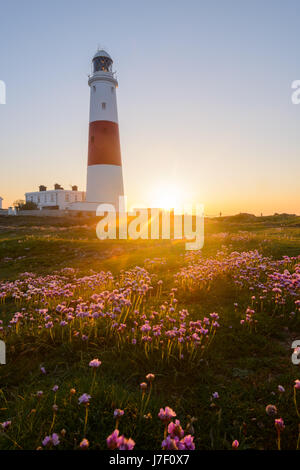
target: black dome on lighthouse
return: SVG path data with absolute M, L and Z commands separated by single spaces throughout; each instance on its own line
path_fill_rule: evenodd
M 108 72 L 112 72 L 112 65 L 113 61 L 109 54 L 106 51 L 102 50 L 98 50 L 93 57 L 92 61 L 93 67 L 93 72 L 99 72 L 97 71 Z

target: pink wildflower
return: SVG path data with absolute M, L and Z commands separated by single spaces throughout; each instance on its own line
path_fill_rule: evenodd
M 175 439 L 168 435 L 162 442 L 162 449 L 165 450 L 178 450 L 177 444 L 178 440 L 178 438 L 175 438 Z
M 89 446 L 89 442 L 85 437 L 80 443 L 79 448 L 80 446 L 80 449 L 84 450 L 88 448 Z
M 92 398 L 91 397 L 89 394 L 85 393 L 84 394 L 80 396 L 78 400 L 79 404 L 86 404 L 90 402 L 88 401 Z
M 233 449 L 237 449 L 239 446 L 239 441 L 238 440 L 234 440 L 232 443 L 232 447 Z
M 111 450 L 118 448 L 121 441 L 119 435 L 119 430 L 115 429 L 113 432 L 110 436 L 108 436 L 106 440 L 108 448 Z
M 166 423 L 167 422 L 171 421 L 172 418 L 176 417 L 176 413 L 169 407 L 168 406 L 164 408 L 166 409 L 161 408 L 158 414 L 158 416 L 161 420 L 162 421 Z
M 180 424 L 180 422 L 179 420 L 175 420 L 175 424 L 174 422 L 171 422 L 168 426 L 168 432 L 173 439 L 176 437 L 180 438 L 179 439 L 183 438 L 184 434 L 184 432 Z
M 94 368 L 98 368 L 101 364 L 101 361 L 100 360 L 96 358 L 97 359 L 92 359 L 94 360 L 90 361 L 89 366 Z
M 146 379 L 150 382 L 151 382 L 155 379 L 155 375 L 151 373 L 150 373 L 146 375 Z
M 275 423 L 274 423 L 277 430 L 279 432 L 283 431 L 285 427 L 284 422 L 282 418 L 278 418 L 280 419 L 275 419 Z
M 143 391 L 147 389 L 147 383 L 143 382 L 140 384 L 141 391 L 142 389 Z
M 11 425 L 11 421 L 4 421 L 6 422 L 2 422 L 1 425 L 2 429 L 4 430 L 8 429 Z
M 127 439 L 123 436 L 120 437 L 119 450 L 133 450 L 135 443 L 131 438 Z
M 178 442 L 178 449 L 181 450 L 195 450 L 195 445 L 193 441 L 194 439 L 194 437 L 190 435 L 188 435 L 186 436 Z

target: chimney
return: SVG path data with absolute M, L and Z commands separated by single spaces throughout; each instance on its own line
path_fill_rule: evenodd
M 78 186 L 77 185 L 73 185 L 72 187 L 72 191 L 78 191 Z
M 63 187 L 60 186 L 62 185 L 55 183 L 54 188 L 56 190 L 63 190 Z
M 40 185 L 39 188 L 40 193 L 42 191 L 46 191 L 47 189 L 47 187 L 43 185 Z

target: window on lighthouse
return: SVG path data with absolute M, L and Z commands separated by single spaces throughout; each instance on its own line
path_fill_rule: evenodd
M 102 71 L 107 72 L 111 72 L 112 70 L 112 61 L 110 58 L 106 57 L 95 57 L 93 60 L 93 71 L 95 72 Z
M 102 102 L 102 109 L 106 109 L 106 102 Z

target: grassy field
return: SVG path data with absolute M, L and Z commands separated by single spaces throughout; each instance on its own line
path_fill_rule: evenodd
M 295 449 L 299 443 L 299 416 L 294 398 L 300 410 L 300 391 L 294 388 L 295 380 L 300 379 L 299 367 L 291 362 L 291 343 L 300 337 L 300 217 L 282 215 L 268 217 L 240 216 L 206 220 L 205 226 L 205 244 L 201 253 L 186 252 L 183 241 L 98 241 L 95 232 L 95 220 L 82 218 L 0 217 L 0 321 L 0 337 L 7 345 L 7 365 L 0 365 L 0 423 L 5 423 L 0 431 L 0 449 L 78 449 L 85 437 L 91 449 L 107 449 L 106 439 L 117 427 L 122 435 L 135 441 L 135 449 L 160 450 L 167 432 L 165 422 L 158 417 L 159 410 L 168 406 L 175 411 L 183 429 L 172 432 L 164 447 L 181 446 L 186 449 L 192 439 L 196 449 L 231 449 L 233 440 L 239 440 L 239 449 L 277 449 L 279 440 L 273 419 L 283 418 L 286 428 L 280 433 L 282 449 Z M 277 415 L 266 414 L 266 407 L 271 404 L 277 407 Z M 90 367 L 88 363 L 97 357 L 101 362 L 100 367 Z M 84 393 L 90 395 L 87 404 L 78 402 Z M 125 410 L 119 419 L 114 417 L 114 409 Z M 145 378 L 148 373 L 155 374 L 153 382 Z M 41 441 L 54 433 L 59 435 L 51 440 Z M 194 437 L 183 440 L 182 431 Z M 146 382 L 146 391 L 139 386 Z M 125 440 L 125 447 L 133 444 Z

